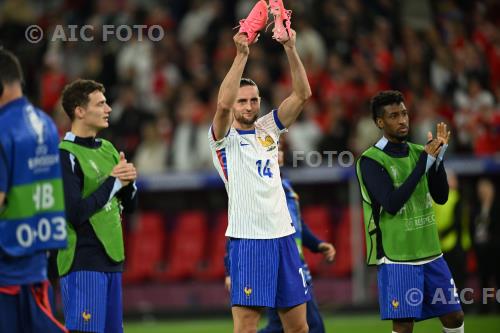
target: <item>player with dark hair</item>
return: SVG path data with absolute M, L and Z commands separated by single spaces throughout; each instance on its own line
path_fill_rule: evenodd
M 433 206 L 433 201 L 440 205 L 447 202 L 449 189 L 443 159 L 450 135 L 444 123 L 438 123 L 436 139 L 429 131 L 427 143 L 423 146 L 408 142 L 409 118 L 402 93 L 396 91 L 383 91 L 372 98 L 371 109 L 374 122 L 383 132 L 383 136 L 376 144 L 365 151 L 357 162 L 356 171 L 362 194 L 366 235 L 368 264 L 378 264 L 379 302 L 382 320 L 393 320 L 393 332 L 406 333 L 413 331 L 414 322 L 438 316 L 443 324 L 443 333 L 464 333 L 463 321 L 464 317 L 453 280 L 448 267 L 442 256 Z M 444 293 L 446 299 L 435 298 L 438 293 Z
M 66 247 L 66 222 L 64 212 L 63 189 L 58 151 L 59 138 L 56 126 L 47 114 L 36 108 L 23 96 L 22 87 L 23 76 L 20 64 L 15 54 L 0 48 L 0 332 L 42 332 L 47 333 L 68 332 L 54 317 L 49 299 L 50 286 L 47 279 L 48 251 Z
M 306 304 L 311 297 L 301 269 L 302 265 L 293 235 L 296 231 L 292 223 L 279 173 L 278 156 L 278 142 L 281 134 L 295 121 L 311 93 L 306 73 L 295 47 L 296 33 L 291 29 L 275 39 L 282 44 L 290 65 L 293 91 L 278 108 L 259 118 L 260 108 L 259 90 L 253 81 L 241 78 L 249 55 L 249 43 L 246 33 L 239 32 L 234 37 L 237 53 L 233 63 L 220 87 L 216 113 L 208 135 L 214 164 L 225 184 L 229 200 L 229 222 L 226 235 L 231 238 L 229 253 L 232 263 L 237 261 L 239 265 L 232 265 L 230 273 L 232 283 L 231 296 L 234 332 L 255 332 L 264 306 L 277 308 L 285 332 L 306 333 L 308 329 L 306 318 Z
M 71 132 L 67 132 L 59 147 L 63 174 L 68 228 L 68 249 L 59 251 L 57 259 L 61 285 L 66 325 L 73 332 L 123 333 L 122 312 L 122 276 L 124 257 L 124 248 L 121 221 L 122 206 L 129 213 L 135 208 L 136 198 L 135 180 L 137 176 L 134 165 L 127 162 L 123 153 L 118 153 L 111 143 L 103 139 L 96 138 L 99 131 L 108 127 L 111 109 L 106 102 L 104 85 L 91 80 L 76 80 L 65 87 L 62 96 L 62 106 L 72 122 Z

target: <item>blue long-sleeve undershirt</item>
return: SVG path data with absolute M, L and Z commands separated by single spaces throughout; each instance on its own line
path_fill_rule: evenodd
M 412 172 L 400 187 L 395 188 L 389 174 L 384 167 L 374 160 L 367 157 L 362 157 L 360 163 L 361 172 L 366 188 L 374 206 L 374 211 L 377 211 L 380 206 L 390 214 L 396 214 L 410 198 L 421 178 L 426 173 L 427 153 L 423 150 Z M 439 164 L 438 170 L 433 165 L 427 173 L 429 191 L 434 201 L 439 204 L 443 204 L 447 201 L 449 189 L 443 162 Z M 408 156 L 408 146 L 406 143 L 398 144 L 389 142 L 386 146 L 383 151 L 395 158 Z

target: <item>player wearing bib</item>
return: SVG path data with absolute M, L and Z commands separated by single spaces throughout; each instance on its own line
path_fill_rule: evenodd
M 446 204 L 449 189 L 443 159 L 450 135 L 444 123 L 437 124 L 437 135 L 434 140 L 432 133 L 428 133 L 429 142 L 424 146 L 407 142 L 409 127 L 409 119 L 402 94 L 396 91 L 384 91 L 373 97 L 371 105 L 373 119 L 384 135 L 376 144 L 365 151 L 357 162 L 356 170 L 362 194 L 366 235 L 368 264 L 378 264 L 378 281 L 381 318 L 393 320 L 393 332 L 413 332 L 414 321 L 424 320 L 428 318 L 439 317 L 444 327 L 443 333 L 464 332 L 463 323 L 463 314 L 451 274 L 442 255 L 434 213 L 433 200 L 438 204 Z
M 134 166 L 126 161 L 123 152 L 119 154 L 111 143 L 105 140 L 96 138 L 97 133 L 108 126 L 108 120 L 111 109 L 106 103 L 103 86 L 95 81 L 87 80 L 77 80 L 65 87 L 62 99 L 63 108 L 72 121 L 71 132 L 67 133 L 59 146 L 62 165 L 68 221 L 68 248 L 59 252 L 57 260 L 60 277 L 66 325 L 70 330 L 79 332 L 118 333 L 123 332 L 122 314 L 122 293 L 121 282 L 124 257 L 124 248 L 120 214 L 122 207 L 128 211 L 134 209 L 136 198 L 136 189 L 134 183 L 136 172 Z
M 308 332 L 305 303 L 310 299 L 310 294 L 301 274 L 302 263 L 293 236 L 295 232 L 287 206 L 279 172 L 278 155 L 278 143 L 280 135 L 294 122 L 311 93 L 306 74 L 295 47 L 295 34 L 293 30 L 289 39 L 280 42 L 284 47 L 291 69 L 293 92 L 279 107 L 260 118 L 260 99 L 257 85 L 251 79 L 241 79 L 249 54 L 247 35 L 239 33 L 234 36 L 237 54 L 231 68 L 222 83 L 219 92 L 217 110 L 208 135 L 215 166 L 224 182 L 228 195 L 229 222 L 226 236 L 231 238 L 229 253 L 231 264 L 231 299 L 235 333 L 256 330 L 263 307 L 277 307 L 286 332 Z
M 55 125 L 48 115 L 36 108 L 23 96 L 21 87 L 22 73 L 19 62 L 13 54 L 0 48 L 0 332 L 41 332 L 54 333 L 68 331 L 53 316 L 49 297 L 50 287 L 47 277 L 47 251 L 66 247 L 66 223 L 64 211 L 63 190 L 58 151 L 58 133 Z

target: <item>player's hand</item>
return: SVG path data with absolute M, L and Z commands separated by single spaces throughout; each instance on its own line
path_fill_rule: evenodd
M 334 261 L 336 253 L 335 247 L 330 243 L 326 242 L 321 242 L 318 246 L 318 250 L 322 253 L 326 261 L 330 263 Z
M 451 132 L 447 130 L 447 125 L 443 122 L 441 122 L 437 124 L 437 132 L 436 136 L 443 144 L 448 144 Z
M 288 39 L 286 40 L 280 41 L 282 40 L 278 40 L 284 47 L 289 49 L 293 49 L 295 48 L 296 40 L 296 34 L 295 30 L 291 29 L 290 30 L 290 34 Z
M 247 55 L 249 54 L 249 48 L 247 34 L 238 32 L 233 38 L 237 51 L 238 54 Z
M 441 140 L 437 139 L 433 139 L 432 133 L 429 130 L 428 135 L 428 142 L 425 146 L 424 149 L 428 155 L 430 155 L 434 157 L 437 157 L 440 151 L 443 144 Z
M 229 293 L 231 290 L 231 280 L 230 276 L 226 276 L 225 279 L 224 283 L 225 287 Z
M 120 160 L 118 164 L 112 169 L 111 176 L 117 178 L 121 182 L 123 186 L 126 186 L 137 179 L 137 172 L 135 167 L 132 163 L 128 163 L 123 152 L 120 152 Z

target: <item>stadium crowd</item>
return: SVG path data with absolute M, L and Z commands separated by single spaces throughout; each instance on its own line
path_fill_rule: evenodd
M 55 119 L 62 135 L 70 126 L 60 106 L 59 98 L 64 85 L 79 77 L 96 80 L 104 84 L 112 109 L 111 128 L 102 134 L 134 161 L 140 174 L 159 173 L 171 170 L 198 170 L 212 167 L 206 134 L 214 113 L 218 87 L 234 56 L 232 37 L 239 19 L 244 18 L 255 2 L 246 0 L 135 1 L 129 0 L 97 1 L 52 1 L 0 0 L 0 43 L 18 54 L 25 70 L 27 95 Z M 370 96 L 382 89 L 399 89 L 405 94 L 412 119 L 411 141 L 425 143 L 427 130 L 432 130 L 437 122 L 444 121 L 451 125 L 453 138 L 448 154 L 491 155 L 500 152 L 500 54 L 499 3 L 491 0 L 477 1 L 445 0 L 439 1 L 287 0 L 287 6 L 293 10 L 292 25 L 298 32 L 297 47 L 306 68 L 314 95 L 288 137 L 288 149 L 298 151 L 350 150 L 357 154 L 374 142 L 380 134 L 373 125 L 368 106 Z M 264 110 L 271 110 L 291 89 L 286 59 L 268 31 L 261 34 L 259 41 L 252 46 L 246 75 L 258 82 Z M 106 43 L 99 38 L 103 25 L 140 25 L 161 25 L 166 35 L 158 42 L 135 35 L 127 43 L 111 37 Z M 57 25 L 65 27 L 91 25 L 96 38 L 92 41 L 52 38 Z M 29 43 L 25 37 L 25 29 L 33 23 L 43 28 L 45 38 L 38 44 Z

